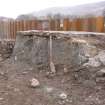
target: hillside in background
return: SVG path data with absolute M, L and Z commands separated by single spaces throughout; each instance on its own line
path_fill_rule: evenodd
M 54 14 L 52 15 L 57 14 L 72 15 L 85 15 L 89 14 L 96 15 L 102 15 L 102 13 L 105 8 L 105 1 L 103 2 L 101 2 L 89 4 L 82 5 L 71 7 L 56 7 L 50 8 L 43 10 L 42 10 L 38 12 L 33 12 L 32 15 L 39 16 L 46 16 L 48 14 Z
M 64 16 L 85 16 L 90 15 L 99 16 L 103 15 L 103 11 L 105 10 L 105 1 L 100 2 L 94 3 L 93 3 L 81 5 L 70 7 L 56 7 L 48 8 L 43 10 L 37 11 L 39 12 L 34 12 L 27 14 L 18 16 L 17 18 L 21 19 L 25 18 L 26 19 L 30 19 L 34 17 L 45 17 L 49 15 L 53 15 L 60 14 Z
M 7 17 L 0 16 L 0 20 L 4 21 L 13 20 L 15 19 Z

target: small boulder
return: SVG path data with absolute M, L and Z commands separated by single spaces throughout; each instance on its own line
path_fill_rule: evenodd
M 17 61 L 17 56 L 16 57 L 15 55 L 14 60 Z
M 0 97 L 0 101 L 4 100 L 4 98 Z
M 93 57 L 95 58 L 89 58 L 89 61 L 82 66 L 84 66 L 97 67 L 101 66 L 101 64 L 97 57 Z
M 32 78 L 31 81 L 31 87 L 35 88 L 40 86 L 40 82 L 35 78 Z
M 59 95 L 60 99 L 64 100 L 67 99 L 67 94 L 63 92 Z
M 105 49 L 104 51 L 100 51 L 98 55 L 100 61 L 104 66 L 105 64 Z
M 68 67 L 64 67 L 64 72 L 65 74 L 69 72 L 67 68 Z
M 48 93 L 52 93 L 54 90 L 54 88 L 52 87 L 45 87 L 45 91 Z
M 105 69 L 104 68 L 99 71 L 97 71 L 96 76 L 102 77 L 105 76 Z

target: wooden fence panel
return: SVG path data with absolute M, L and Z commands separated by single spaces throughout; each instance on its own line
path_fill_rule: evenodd
M 68 18 L 67 18 L 63 20 L 63 30 L 66 31 L 70 30 L 70 22 Z
M 82 19 L 83 23 L 82 31 L 89 31 L 88 27 L 89 23 L 88 22 L 88 18 L 84 18 Z
M 31 29 L 33 30 L 37 30 L 37 20 L 32 20 L 31 23 Z
M 42 21 L 37 21 L 37 30 L 43 30 Z
M 51 31 L 55 30 L 55 20 L 54 19 L 50 19 L 49 22 L 49 28 L 50 26 L 49 30 L 53 30 Z
M 96 18 L 94 17 L 90 17 L 92 18 L 88 18 L 88 24 L 89 22 L 88 27 L 88 31 L 91 32 L 95 32 L 96 30 Z
M 76 31 L 76 21 L 77 23 L 76 19 L 73 19 L 72 21 L 72 25 L 71 29 L 72 31 Z
M 58 31 L 60 30 L 60 19 L 56 19 L 55 22 L 55 30 Z
M 96 32 L 104 32 L 104 17 L 103 17 L 99 16 L 101 17 L 96 17 Z
M 76 19 L 76 31 L 82 31 L 82 27 L 83 23 L 82 25 L 82 19 L 78 19 L 80 18 Z
M 57 19 L 43 20 L 35 20 L 37 19 L 31 20 L 0 20 L 0 39 L 15 39 L 16 37 L 16 32 L 19 31 L 35 30 L 48 30 L 57 31 L 61 30 L 61 21 L 62 23 L 62 30 L 65 31 L 85 31 L 90 32 L 88 31 L 93 32 L 104 32 L 104 17 L 100 16 L 98 17 L 82 18 L 83 19 L 79 18 L 78 18 L 71 20 L 69 18 L 65 18 L 64 20 Z

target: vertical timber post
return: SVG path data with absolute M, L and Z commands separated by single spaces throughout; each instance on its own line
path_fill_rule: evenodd
M 52 35 L 48 36 L 50 37 L 50 47 L 49 45 L 50 49 L 49 53 L 50 55 L 50 60 L 49 58 L 50 62 L 50 68 L 52 73 L 56 73 L 55 66 L 53 62 L 52 55 L 53 57 L 52 52 Z

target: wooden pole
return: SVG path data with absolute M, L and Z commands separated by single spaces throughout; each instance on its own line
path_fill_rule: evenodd
M 52 73 L 56 73 L 55 66 L 53 62 L 52 55 L 52 35 L 50 35 L 50 52 L 49 50 L 50 56 L 50 68 Z

